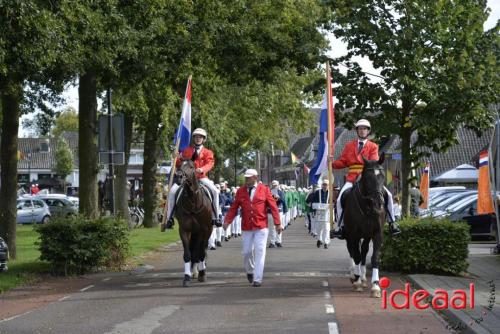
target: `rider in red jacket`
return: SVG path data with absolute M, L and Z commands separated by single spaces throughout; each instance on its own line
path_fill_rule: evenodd
M 352 187 L 354 183 L 361 173 L 363 169 L 363 157 L 368 160 L 379 160 L 378 145 L 367 139 L 371 129 L 370 121 L 361 118 L 355 125 L 358 138 L 346 144 L 342 152 L 341 157 L 337 160 L 333 161 L 332 165 L 334 169 L 348 168 L 349 170 L 346 178 L 346 182 L 342 188 L 336 202 L 338 221 L 338 229 L 330 232 L 332 237 L 344 238 L 343 232 L 343 209 L 341 205 L 341 197 L 346 190 Z M 387 197 L 386 209 L 388 213 L 389 227 L 392 235 L 396 235 L 401 232 L 395 221 L 393 210 L 393 205 L 392 194 L 388 189 L 384 187 Z
M 194 145 L 186 148 L 176 160 L 176 167 L 180 167 L 183 160 L 193 160 L 195 167 L 196 176 L 199 181 L 211 191 L 213 200 L 212 204 L 213 214 L 213 224 L 220 228 L 221 224 L 220 217 L 219 192 L 212 181 L 208 179 L 207 174 L 214 166 L 214 155 L 211 150 L 203 146 L 207 138 L 206 130 L 198 128 L 193 131 L 192 136 Z M 172 228 L 174 224 L 173 215 L 175 207 L 175 195 L 179 187 L 175 182 L 169 192 L 169 198 L 167 212 L 167 217 L 168 219 L 166 228 Z

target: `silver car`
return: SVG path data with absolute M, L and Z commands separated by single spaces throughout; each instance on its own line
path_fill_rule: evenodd
M 52 197 L 49 195 L 45 196 L 37 196 L 42 200 L 48 205 L 50 212 L 53 217 L 66 217 L 76 215 L 78 214 L 78 207 L 73 204 L 68 198 L 64 198 Z
M 17 200 L 17 223 L 20 224 L 43 223 L 49 222 L 51 215 L 49 208 L 45 202 L 40 199 L 22 198 Z

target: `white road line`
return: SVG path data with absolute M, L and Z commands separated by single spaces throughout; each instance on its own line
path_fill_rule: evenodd
M 0 320 L 0 323 L 9 321 L 15 319 L 24 315 L 26 315 L 32 312 L 33 311 L 27 311 L 27 312 L 17 315 L 7 318 L 6 318 L 2 320 Z
M 331 297 L 331 295 L 329 291 L 324 291 L 324 298 L 326 299 L 330 299 Z
M 152 333 L 154 330 L 162 325 L 162 320 L 171 315 L 181 307 L 178 306 L 169 305 L 165 306 L 162 306 L 147 310 L 143 315 L 137 318 L 124 322 L 115 325 L 111 331 L 104 333 L 105 334 L 133 334 L 137 333 L 148 334 Z
M 111 278 L 109 277 L 107 278 L 105 278 L 101 281 L 104 282 L 111 280 Z
M 70 297 L 70 295 L 66 296 L 65 296 L 59 299 L 58 301 L 62 301 Z
M 337 323 L 335 322 L 329 322 L 328 324 L 329 334 L 337 334 L 339 333 Z
M 323 287 L 328 287 L 328 282 L 327 281 L 323 281 L 322 284 Z
M 96 285 L 92 285 L 88 286 L 78 291 L 83 292 L 94 287 Z
M 325 304 L 326 313 L 329 314 L 334 314 L 334 308 L 332 304 Z

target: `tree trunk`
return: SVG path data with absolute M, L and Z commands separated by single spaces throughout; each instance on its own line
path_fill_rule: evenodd
M 0 166 L 1 170 L 0 177 L 0 236 L 5 240 L 8 245 L 11 259 L 16 259 L 17 255 L 16 248 L 16 221 L 17 211 L 16 207 L 17 199 L 17 163 L 18 141 L 18 133 L 20 109 L 20 104 L 22 93 L 22 87 L 19 83 L 11 91 L 3 94 L 1 98 L 3 115 L 2 120 L 2 132 L 0 151 Z
M 143 225 L 146 227 L 154 227 L 158 223 L 156 219 L 153 218 L 157 203 L 156 184 L 156 178 L 157 158 L 159 146 L 158 144 L 159 134 L 158 125 L 161 121 L 158 110 L 154 107 L 149 107 L 149 115 L 145 129 L 144 150 L 143 179 L 144 208 L 145 214 Z
M 411 173 L 411 139 L 412 127 L 403 127 L 401 132 L 402 148 L 402 169 L 401 173 L 402 189 L 402 217 L 410 217 L 410 199 L 409 192 L 410 186 L 408 181 Z M 403 111 L 403 119 L 406 119 L 410 113 Z
M 97 218 L 99 214 L 98 205 L 97 176 L 99 171 L 98 164 L 97 131 L 97 102 L 96 95 L 97 91 L 96 82 L 96 73 L 92 69 L 80 76 L 79 89 L 79 185 L 79 197 L 80 201 L 79 206 L 80 213 L 87 218 Z
M 116 213 L 117 217 L 124 219 L 129 222 L 130 216 L 128 208 L 128 202 L 130 194 L 130 190 L 127 186 L 127 176 L 128 162 L 130 155 L 130 151 L 132 139 L 133 118 L 129 115 L 125 114 L 124 117 L 124 127 L 125 149 L 125 165 L 117 165 L 115 168 L 116 181 L 115 184 L 115 197 Z

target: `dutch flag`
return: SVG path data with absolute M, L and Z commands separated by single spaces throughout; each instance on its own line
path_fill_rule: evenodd
M 185 97 L 183 103 L 182 113 L 178 129 L 175 136 L 174 142 L 177 144 L 177 140 L 180 140 L 179 147 L 179 153 L 189 146 L 191 137 L 191 75 L 188 80 L 186 90 Z

